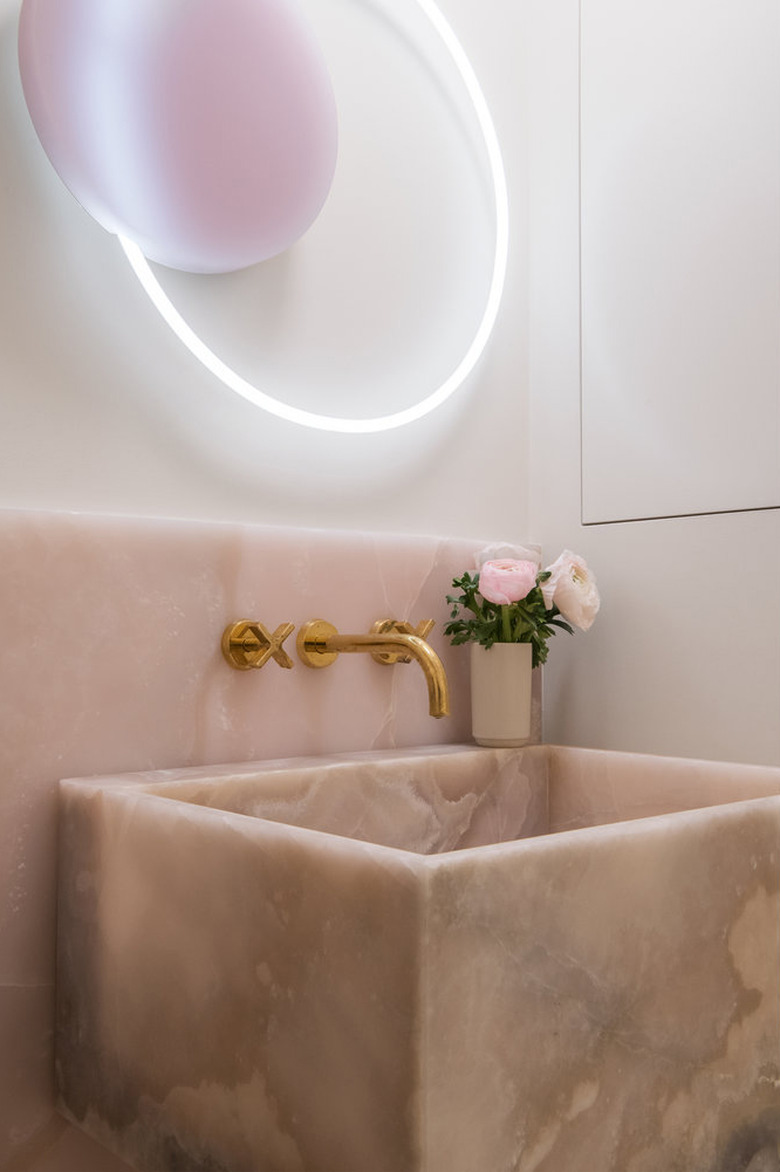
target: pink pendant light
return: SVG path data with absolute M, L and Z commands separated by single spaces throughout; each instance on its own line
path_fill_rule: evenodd
M 19 33 L 19 58 L 24 95 L 39 139 L 56 170 L 77 199 L 106 229 L 132 240 L 148 258 L 188 272 L 218 272 L 242 268 L 284 251 L 309 228 L 324 204 L 334 175 L 337 146 L 337 119 L 333 91 L 319 48 L 294 0 L 22 0 Z

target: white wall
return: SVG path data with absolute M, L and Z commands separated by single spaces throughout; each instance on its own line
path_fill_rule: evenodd
M 582 514 L 585 521 L 633 520 L 780 506 L 780 149 L 780 7 L 772 0 L 733 0 L 713 6 L 709 0 L 655 0 L 651 10 L 619 0 L 585 0 L 581 6 L 581 99 L 580 122 L 582 401 Z
M 20 92 L 14 45 L 19 0 L 0 0 L 0 148 L 5 161 L 0 197 L 0 505 L 231 519 L 300 525 L 522 538 L 527 535 L 527 398 L 526 167 L 522 11 L 488 0 L 477 9 L 467 0 L 446 0 L 442 6 L 473 61 L 504 144 L 511 202 L 511 257 L 506 294 L 494 339 L 474 374 L 448 405 L 414 427 L 380 436 L 344 437 L 309 431 L 268 416 L 215 382 L 173 338 L 147 302 L 116 243 L 81 210 L 51 170 L 32 130 Z M 438 69 L 438 88 L 405 37 L 415 0 L 383 6 L 348 0 L 318 0 L 309 7 L 330 40 L 333 79 L 341 109 L 342 149 L 336 183 L 323 215 L 305 239 L 256 273 L 203 279 L 175 274 L 165 279 L 183 312 L 212 322 L 211 342 L 226 361 L 243 361 L 276 391 L 317 379 L 326 400 L 298 404 L 340 414 L 340 383 L 348 381 L 347 405 L 375 395 L 383 382 L 397 383 L 399 402 L 380 401 L 370 415 L 397 408 L 423 370 L 425 386 L 460 353 L 490 267 L 490 194 L 471 129 L 458 107 L 452 69 Z M 427 118 L 416 117 L 409 91 L 420 94 Z
M 533 532 L 551 549 L 562 543 L 583 553 L 597 572 L 603 599 L 602 612 L 591 632 L 554 649 L 545 681 L 546 739 L 591 746 L 780 764 L 780 623 L 777 604 L 780 575 L 780 510 L 773 509 L 596 525 L 581 524 L 579 224 L 579 32 L 577 0 L 564 0 L 556 5 L 532 4 L 530 36 L 536 50 L 531 63 L 530 227 L 531 329 L 531 512 Z M 665 451 L 658 448 L 658 476 L 664 476 Z

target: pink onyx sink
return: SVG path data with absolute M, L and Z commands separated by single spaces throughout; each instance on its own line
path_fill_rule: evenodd
M 62 1112 L 138 1169 L 161 1172 L 727 1172 L 773 1168 L 780 1142 L 780 770 L 547 746 L 495 750 L 456 746 L 70 780 L 62 782 L 58 951 L 57 1077 Z

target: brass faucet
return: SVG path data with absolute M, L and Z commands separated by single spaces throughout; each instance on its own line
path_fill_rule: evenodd
M 363 635 L 341 635 L 332 624 L 320 619 L 307 622 L 299 630 L 297 637 L 297 650 L 302 661 L 310 667 L 319 668 L 331 665 L 341 653 L 368 652 L 378 662 L 384 664 L 407 663 L 414 659 L 419 663 L 425 676 L 428 689 L 430 715 L 438 718 L 449 714 L 449 694 L 445 671 L 440 659 L 426 639 L 434 624 L 434 620 L 424 620 L 415 629 L 410 623 L 389 619 L 374 622 L 370 633 Z

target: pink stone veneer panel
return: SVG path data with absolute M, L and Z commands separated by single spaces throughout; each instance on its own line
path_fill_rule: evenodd
M 444 597 L 452 574 L 471 561 L 474 543 L 169 522 L 0 512 L 0 606 L 7 622 L 0 668 L 0 808 L 3 814 L 2 882 L 10 897 L 0 911 L 0 981 L 33 983 L 51 981 L 54 820 L 53 785 L 60 777 L 344 750 L 459 741 L 469 737 L 465 658 L 440 635 L 447 611 Z M 401 617 L 438 619 L 432 639 L 446 664 L 452 688 L 453 716 L 437 722 L 428 716 L 425 682 L 417 664 L 384 669 L 366 656 L 345 657 L 325 673 L 303 667 L 287 672 L 272 664 L 256 674 L 230 671 L 218 646 L 225 623 L 240 617 L 258 617 L 269 626 L 323 615 L 346 630 L 364 630 L 387 610 L 389 593 Z
M 425 1004 L 427 1049 L 426 1168 L 458 1172 L 741 1172 L 776 1168 L 780 1091 L 778 1060 L 780 944 L 777 843 L 780 832 L 780 797 L 772 797 L 526 840 L 518 852 L 516 844 L 432 858 Z M 765 1164 L 752 1160 L 763 1144 L 773 1159 Z
M 66 852 L 60 910 L 69 929 L 62 939 L 60 1085 L 69 1114 L 144 1168 L 165 1172 L 170 1168 L 257 1169 L 279 1172 L 404 1172 L 418 1167 L 419 1125 L 414 1096 L 417 1064 L 416 1008 L 424 892 L 420 856 L 169 800 L 122 786 L 107 792 L 70 782 L 63 795 L 65 841 L 78 849 Z M 97 951 L 88 947 L 96 927 L 102 944 Z
M 462 741 L 470 735 L 465 655 L 449 647 L 441 632 L 448 612 L 444 598 L 453 575 L 472 565 L 476 542 L 427 538 L 0 510 L 0 612 L 4 618 L 0 668 L 0 891 L 0 984 L 34 988 L 53 984 L 56 784 L 61 777 L 269 758 L 287 755 Z M 226 623 L 244 617 L 258 618 L 272 629 L 280 622 L 325 617 L 345 631 L 361 631 L 390 613 L 393 617 L 438 620 L 431 640 L 445 662 L 452 691 L 452 717 L 438 722 L 428 717 L 426 685 L 417 664 L 384 669 L 365 656 L 346 657 L 327 672 L 269 667 L 254 673 L 231 672 L 220 655 L 220 636 Z M 11 1086 L 16 1068 L 36 1066 L 37 1039 L 51 1031 L 51 1015 L 44 1006 L 30 1040 L 0 1051 L 0 1086 Z M 35 1116 L 27 1091 L 2 1103 L 10 1119 Z M 51 1101 L 48 1070 L 37 1079 L 42 1120 Z

